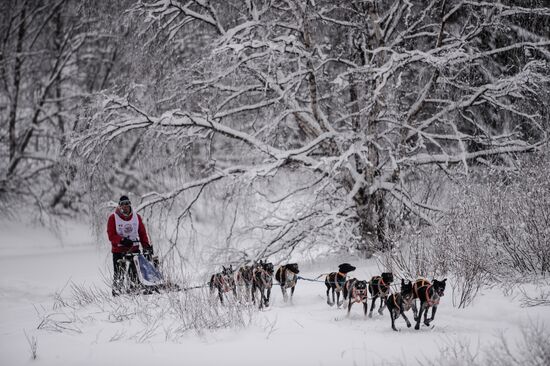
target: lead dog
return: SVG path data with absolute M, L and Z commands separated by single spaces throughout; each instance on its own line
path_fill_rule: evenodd
M 431 283 L 428 279 L 424 278 L 418 278 L 413 284 L 413 301 L 412 305 L 414 316 L 414 320 L 416 321 L 418 317 L 418 311 L 416 303 L 416 299 L 420 298 L 419 297 L 418 290 L 420 287 L 427 286 L 431 285 Z M 433 313 L 433 308 L 432 311 Z
M 284 302 L 288 301 L 287 289 L 290 289 L 290 297 L 291 303 L 297 282 L 299 270 L 297 263 L 288 263 L 290 264 L 283 265 L 278 268 L 275 274 L 275 278 L 280 284 L 283 295 Z
M 400 292 L 395 294 L 390 295 L 386 301 L 386 305 L 390 314 L 391 320 L 391 326 L 394 331 L 398 331 L 395 326 L 395 320 L 401 316 L 406 320 L 407 327 L 411 328 L 411 324 L 407 317 L 406 318 L 405 312 L 411 309 L 414 300 L 413 297 L 413 284 L 409 280 L 407 284 L 402 278 Z
M 446 279 L 439 281 L 434 279 L 433 284 L 429 285 L 421 286 L 418 290 L 418 297 L 420 301 L 420 308 L 416 322 L 415 328 L 417 331 L 420 327 L 420 322 L 423 314 L 424 318 L 424 324 L 429 327 L 430 322 L 434 320 L 436 311 L 440 301 L 440 297 L 444 296 L 444 292 L 446 285 Z M 432 307 L 432 312 L 430 320 L 427 318 L 427 314 L 430 307 Z
M 393 274 L 390 272 L 384 272 L 380 276 L 376 276 L 372 277 L 368 287 L 370 293 L 372 298 L 372 302 L 369 314 L 369 317 L 372 317 L 372 313 L 375 306 L 375 302 L 377 298 L 380 298 L 380 307 L 378 312 L 381 316 L 385 307 L 387 298 L 390 293 L 390 285 L 393 281 Z
M 333 272 L 326 275 L 325 280 L 325 284 L 327 288 L 326 294 L 327 298 L 327 304 L 331 306 L 335 305 L 335 292 L 336 294 L 336 302 L 338 307 L 340 307 L 344 301 L 340 302 L 340 294 L 346 281 L 348 273 L 355 270 L 357 268 L 347 263 L 339 264 L 339 268 L 338 272 Z M 332 289 L 332 302 L 329 297 L 329 293 Z

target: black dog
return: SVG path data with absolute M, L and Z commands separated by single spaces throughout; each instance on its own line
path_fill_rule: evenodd
M 252 296 L 252 300 L 255 304 L 255 295 L 257 289 L 260 294 L 259 304 L 259 308 L 268 307 L 269 305 L 272 283 L 274 268 L 272 263 L 260 261 L 260 263 L 255 266 L 253 270 L 253 277 L 251 294 Z
M 234 271 L 231 264 L 229 267 L 222 266 L 222 272 L 217 273 L 211 276 L 209 284 L 211 295 L 217 288 L 219 299 L 223 305 L 223 294 L 232 291 L 236 297 L 236 288 L 233 276 Z
M 363 308 L 364 314 L 366 317 L 368 308 L 368 304 L 367 297 L 368 299 L 367 281 L 363 280 L 358 280 L 354 278 L 345 282 L 343 289 L 343 296 L 344 300 L 348 299 L 348 310 L 347 315 L 349 315 L 351 308 L 354 303 L 363 303 Z
M 383 310 L 386 305 L 387 298 L 390 293 L 390 285 L 393 281 L 393 274 L 390 272 L 385 272 L 380 276 L 374 276 L 369 283 L 368 288 L 372 298 L 372 302 L 369 314 L 369 317 L 372 317 L 372 313 L 375 306 L 375 301 L 379 296 L 381 301 L 378 312 L 381 316 L 383 314 Z
M 420 302 L 420 310 L 416 319 L 416 323 L 415 328 L 417 331 L 420 327 L 420 322 L 423 314 L 424 318 L 424 324 L 429 327 L 430 322 L 434 320 L 438 305 L 441 297 L 444 296 L 444 292 L 446 285 L 446 279 L 439 281 L 434 279 L 433 284 L 431 285 L 426 285 L 419 287 L 417 291 Z M 432 312 L 430 320 L 427 317 L 428 309 L 432 306 Z
M 244 265 L 239 267 L 234 276 L 236 286 L 241 289 L 240 293 L 244 295 L 246 301 L 250 300 L 251 294 L 251 290 L 253 279 L 253 267 L 249 265 Z
M 391 325 L 393 330 L 397 331 L 395 324 L 395 320 L 401 315 L 404 319 L 406 321 L 407 327 L 411 328 L 411 324 L 407 317 L 406 318 L 405 312 L 411 309 L 413 301 L 413 285 L 410 280 L 406 284 L 403 278 L 401 281 L 401 289 L 399 293 L 390 295 L 386 302 L 387 307 L 389 311 L 391 319 Z
M 419 278 L 414 282 L 413 287 L 413 300 L 414 300 L 412 305 L 414 314 L 414 319 L 416 323 L 418 316 L 418 311 L 415 298 L 416 299 L 420 298 L 419 297 L 418 293 L 418 289 L 424 286 L 428 286 L 432 284 L 431 283 L 430 281 L 424 278 Z M 432 311 L 433 313 L 433 309 L 432 307 Z
M 289 264 L 283 265 L 278 268 L 275 274 L 275 278 L 280 284 L 283 295 L 284 302 L 288 302 L 288 296 L 287 291 L 290 287 L 290 297 L 291 301 L 294 293 L 296 284 L 298 279 L 297 275 L 299 272 L 298 263 L 291 263 Z
M 340 307 L 344 301 L 340 302 L 340 293 L 346 281 L 347 277 L 347 273 L 355 270 L 356 268 L 348 263 L 344 263 L 339 265 L 339 271 L 330 273 L 326 276 L 325 280 L 325 284 L 327 288 L 326 294 L 327 296 L 327 304 L 331 306 L 335 305 L 335 292 L 336 294 L 336 298 L 337 306 Z M 329 295 L 329 290 L 332 290 L 332 301 L 330 300 Z

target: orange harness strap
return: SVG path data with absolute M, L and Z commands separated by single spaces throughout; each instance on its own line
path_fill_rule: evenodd
M 337 273 L 334 280 L 336 291 L 340 291 L 342 287 L 339 283 L 338 280 L 338 275 L 344 277 L 344 283 L 347 276 L 345 273 L 337 272 Z
M 353 286 L 351 296 L 354 300 L 354 302 L 360 303 L 367 299 L 367 290 L 358 290 L 354 287 Z
M 385 296 L 387 293 L 389 289 L 389 286 L 386 285 L 382 277 L 380 276 L 377 277 L 378 281 L 378 284 L 379 294 Z M 382 286 L 387 287 L 387 290 L 385 291 L 382 290 Z
M 396 298 L 397 297 L 396 294 L 392 294 L 393 301 L 396 308 L 400 309 L 400 313 L 401 312 L 401 308 L 400 307 L 397 303 Z
M 416 280 L 413 286 L 413 289 L 417 298 L 419 298 L 418 292 L 418 288 L 422 287 L 426 285 L 431 285 L 431 283 L 427 280 L 423 278 Z M 419 287 L 418 285 L 418 281 L 419 282 L 421 283 Z

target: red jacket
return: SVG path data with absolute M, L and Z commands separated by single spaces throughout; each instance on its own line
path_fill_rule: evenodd
M 133 212 L 126 218 L 120 211 L 118 207 L 113 213 L 109 216 L 107 224 L 107 233 L 112 246 L 111 253 L 124 253 L 128 251 L 128 248 L 120 246 L 119 245 L 123 237 L 117 234 L 115 220 L 115 214 L 119 216 L 122 220 L 127 221 L 131 220 Z M 142 219 L 140 215 L 136 213 L 138 220 L 138 231 L 139 239 L 142 245 L 143 249 L 150 247 L 149 239 L 144 225 Z M 134 249 L 133 251 L 138 251 Z

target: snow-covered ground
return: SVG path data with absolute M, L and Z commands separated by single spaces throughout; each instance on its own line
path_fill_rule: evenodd
M 110 272 L 111 258 L 107 244 L 92 243 L 86 229 L 77 228 L 58 239 L 46 231 L 4 224 L 1 228 L 0 249 L 0 364 L 8 366 L 33 364 L 40 365 L 323 365 L 417 365 L 440 356 L 442 348 L 459 344 L 469 346 L 472 353 L 482 353 L 500 342 L 499 338 L 504 337 L 512 347 L 523 338 L 522 327 L 538 324 L 550 324 L 549 307 L 520 307 L 519 296 L 502 293 L 498 288 L 484 291 L 468 309 L 456 309 L 451 306 L 449 287 L 440 305 L 433 327 L 423 327 L 418 331 L 407 327 L 402 319 L 397 320 L 398 332 L 392 331 L 388 313 L 364 319 L 360 305 L 354 305 L 348 318 L 345 310 L 326 305 L 324 283 L 302 281 L 298 283 L 293 304 L 284 304 L 279 287 L 274 286 L 271 306 L 262 312 L 249 311 L 247 325 L 200 332 L 189 330 L 176 335 L 178 329 L 177 318 L 167 316 L 156 320 L 153 327 L 134 313 L 114 319 L 112 314 L 121 309 L 135 309 L 136 300 L 126 297 L 104 300 L 99 304 L 75 305 L 71 301 L 71 288 L 75 285 L 108 293 L 105 277 Z M 360 261 L 350 257 L 321 262 L 301 264 L 303 277 L 314 278 L 320 274 L 336 270 L 338 263 L 345 260 L 357 266 L 354 277 L 367 279 L 380 272 L 373 261 Z M 141 296 L 137 306 L 156 308 L 156 314 L 163 314 L 161 307 L 168 305 L 167 295 Z M 36 345 L 36 360 L 31 358 L 32 343 Z M 205 267 L 204 276 L 219 269 Z

